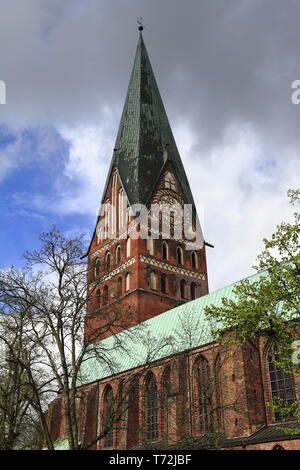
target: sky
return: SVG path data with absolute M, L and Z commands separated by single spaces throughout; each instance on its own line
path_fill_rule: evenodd
M 0 0 L 0 79 L 6 83 L 6 104 L 0 107 L 0 269 L 11 265 L 23 266 L 22 252 L 38 247 L 38 235 L 55 224 L 67 237 L 84 233 L 88 242 L 92 234 L 97 212 L 112 154 L 138 40 L 137 17 L 144 17 L 144 39 L 162 97 L 200 215 L 205 239 L 215 247 L 207 249 L 209 286 L 212 291 L 252 274 L 257 256 L 263 248 L 262 239 L 271 235 L 282 220 L 291 221 L 294 208 L 289 205 L 286 193 L 289 188 L 299 188 L 300 106 L 291 103 L 292 81 L 300 79 L 300 0 L 116 0 L 25 0 Z

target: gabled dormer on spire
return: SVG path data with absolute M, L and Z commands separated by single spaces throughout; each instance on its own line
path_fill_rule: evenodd
M 116 141 L 115 148 L 107 181 L 104 191 L 103 200 L 105 195 L 113 167 L 117 169 L 123 186 L 130 204 L 138 203 L 147 205 L 157 182 L 168 159 L 172 163 L 188 203 L 194 205 L 193 198 L 185 172 L 172 132 L 168 119 L 158 88 L 143 39 L 141 31 L 140 35 L 123 111 Z

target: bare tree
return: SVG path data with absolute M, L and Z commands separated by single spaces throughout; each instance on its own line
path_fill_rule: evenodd
M 15 332 L 23 321 L 22 354 L 18 354 L 16 348 L 10 348 L 11 363 L 25 371 L 30 392 L 27 396 L 28 402 L 39 418 L 45 444 L 50 449 L 54 448 L 53 435 L 45 411 L 45 400 L 55 397 L 60 397 L 69 449 L 78 449 L 89 448 L 108 434 L 116 421 L 121 422 L 121 414 L 126 413 L 131 380 L 128 379 L 123 391 L 123 398 L 118 397 L 118 406 L 113 405 L 107 422 L 90 441 L 82 439 L 79 420 L 78 401 L 86 402 L 88 398 L 89 388 L 84 387 L 84 364 L 88 361 L 96 361 L 98 367 L 104 369 L 112 375 L 118 371 L 118 359 L 123 355 L 130 354 L 130 340 L 140 341 L 145 345 L 144 356 L 139 362 L 144 365 L 144 370 L 158 352 L 170 340 L 166 339 L 158 343 L 150 339 L 145 333 L 141 339 L 142 327 L 129 328 L 121 336 L 114 334 L 110 342 L 102 341 L 110 333 L 116 333 L 129 326 L 117 302 L 101 316 L 95 315 L 95 321 L 86 329 L 86 313 L 88 302 L 94 302 L 97 289 L 102 280 L 103 269 L 98 267 L 97 277 L 92 266 L 89 271 L 83 257 L 85 251 L 82 237 L 67 239 L 54 227 L 51 232 L 40 235 L 41 250 L 25 253 L 26 266 L 21 270 L 10 268 L 0 273 L 0 302 L 2 313 L 3 324 L 2 340 L 10 347 L 5 338 L 9 326 Z M 87 277 L 94 280 L 87 284 Z M 135 313 L 131 311 L 131 319 Z

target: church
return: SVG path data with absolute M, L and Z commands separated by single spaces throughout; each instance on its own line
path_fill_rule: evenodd
M 91 442 L 90 450 L 129 449 L 214 449 L 279 450 L 300 449 L 300 436 L 285 432 L 284 428 L 295 428 L 296 422 L 282 423 L 270 405 L 278 395 L 290 403 L 300 398 L 300 376 L 283 373 L 274 366 L 272 349 L 267 351 L 262 341 L 258 348 L 248 345 L 219 344 L 214 340 L 213 328 L 204 315 L 205 306 L 220 305 L 222 298 L 234 299 L 234 283 L 209 294 L 206 251 L 211 245 L 203 237 L 194 200 L 150 63 L 140 26 L 139 38 L 126 98 L 96 226 L 87 252 L 88 272 L 88 285 L 93 294 L 88 298 L 85 328 L 85 341 L 95 348 L 110 350 L 111 365 L 106 367 L 93 355 L 82 363 L 78 392 L 84 399 L 78 400 L 79 435 L 82 442 Z M 51 434 L 57 449 L 67 449 L 66 428 L 61 410 L 62 399 L 57 398 L 51 405 L 47 414 Z M 162 206 L 172 209 L 167 215 L 161 210 Z M 95 332 L 100 329 L 102 333 L 100 341 Z M 188 225 L 189 230 L 182 230 L 182 225 Z M 248 279 L 257 280 L 257 274 Z M 124 349 L 116 346 L 125 344 Z

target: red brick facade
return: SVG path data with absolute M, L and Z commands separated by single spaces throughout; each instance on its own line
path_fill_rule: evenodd
M 231 448 L 240 449 L 273 449 L 276 444 L 286 449 L 300 449 L 300 440 L 288 438 L 270 442 L 238 445 L 234 446 L 234 439 L 246 438 L 260 429 L 275 423 L 274 415 L 270 407 L 270 384 L 268 376 L 263 373 L 267 371 L 266 358 L 260 357 L 256 349 L 252 350 L 248 347 L 210 344 L 200 348 L 174 355 L 157 362 L 148 367 L 125 372 L 82 387 L 80 391 L 85 398 L 80 417 L 82 437 L 86 442 L 93 439 L 105 423 L 105 407 L 104 398 L 107 387 L 111 387 L 116 410 L 120 399 L 124 399 L 124 412 L 120 412 L 120 419 L 113 422 L 112 429 L 111 445 L 105 446 L 105 438 L 98 442 L 93 449 L 127 449 L 150 444 L 158 449 L 162 446 L 176 447 L 176 443 L 187 438 L 198 438 L 208 433 L 224 433 L 231 443 Z M 156 386 L 157 433 L 151 440 L 147 436 L 147 378 L 151 373 Z M 199 403 L 201 387 L 205 381 L 203 364 L 205 364 L 210 378 L 210 398 L 206 406 L 206 417 Z M 56 429 L 51 428 L 54 437 L 67 436 L 63 420 L 58 417 L 57 403 L 49 410 L 55 415 Z M 299 397 L 299 383 L 300 375 L 295 376 L 297 387 L 297 396 Z M 135 388 L 128 384 L 128 379 L 136 380 Z M 165 378 L 167 374 L 169 378 L 169 389 Z M 123 396 L 119 388 L 124 384 Z M 199 367 L 202 372 L 199 379 Z M 250 370 L 254 371 L 253 377 Z

